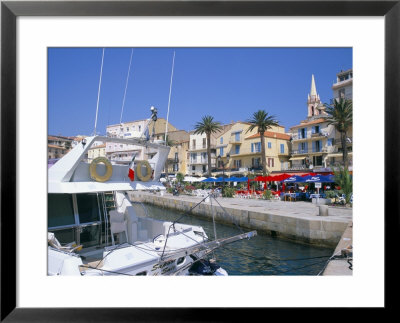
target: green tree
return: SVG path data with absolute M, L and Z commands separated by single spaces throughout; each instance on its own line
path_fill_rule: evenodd
M 172 147 L 176 145 L 176 142 L 170 139 L 169 135 L 166 135 L 165 140 L 165 145 L 169 147 Z M 164 166 L 166 175 L 167 180 L 168 178 L 168 167 L 169 165 L 168 158 L 167 158 Z
M 340 137 L 342 148 L 342 152 L 344 167 L 348 170 L 348 164 L 347 139 L 347 134 L 351 126 L 353 121 L 352 100 L 340 98 L 339 100 L 335 99 L 332 105 L 327 105 L 326 112 L 328 115 L 327 119 L 328 123 L 334 125 L 335 129 L 340 133 Z
M 184 179 L 185 175 L 179 172 L 176 174 L 176 179 L 178 183 L 182 183 Z
M 221 123 L 213 120 L 215 119 L 211 116 L 207 115 L 203 116 L 201 121 L 196 123 L 195 128 L 194 134 L 206 134 L 207 147 L 208 167 L 208 176 L 211 176 L 211 134 L 214 133 L 221 131 L 222 129 Z
M 349 172 L 347 168 L 339 166 L 337 170 L 334 172 L 335 178 L 335 183 L 339 185 L 341 189 L 341 191 L 345 194 L 346 204 L 348 204 L 350 200 L 352 192 L 352 177 Z
M 268 115 L 268 113 L 264 110 L 259 110 L 255 112 L 254 111 L 252 119 L 246 121 L 251 124 L 247 130 L 246 133 L 253 130 L 253 129 L 257 128 L 257 132 L 260 134 L 261 144 L 261 153 L 263 172 L 264 177 L 267 173 L 266 161 L 265 144 L 265 139 L 264 135 L 266 131 L 274 126 L 278 126 L 278 122 L 275 120 L 275 116 Z

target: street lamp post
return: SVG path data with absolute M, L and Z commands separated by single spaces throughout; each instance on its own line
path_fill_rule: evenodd
M 221 193 L 223 197 L 225 182 L 224 178 L 225 179 L 224 173 L 225 165 L 223 161 L 222 162 L 222 157 L 220 155 L 217 157 L 218 161 L 222 164 L 222 170 L 223 174 L 222 178 L 223 178 L 222 185 L 222 189 Z M 229 152 L 226 156 L 227 158 L 227 165 L 229 162 L 230 156 Z

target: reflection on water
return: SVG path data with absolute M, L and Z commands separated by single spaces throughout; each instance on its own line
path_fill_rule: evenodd
M 229 275 L 317 275 L 323 268 L 327 259 L 332 255 L 334 249 L 311 246 L 292 242 L 272 237 L 268 235 L 258 232 L 257 236 L 249 240 L 241 240 L 218 249 L 215 253 L 216 259 L 219 265 L 227 271 Z M 162 220 L 173 221 L 182 216 L 182 213 L 145 204 L 149 216 Z M 188 215 L 186 215 L 179 222 L 187 224 L 202 226 L 210 239 L 214 238 L 213 222 L 211 221 Z M 219 224 L 217 222 L 216 229 L 218 238 L 226 237 L 236 235 L 242 233 L 238 227 Z M 138 211 L 143 208 L 138 204 L 136 208 Z M 242 229 L 246 232 L 251 230 Z

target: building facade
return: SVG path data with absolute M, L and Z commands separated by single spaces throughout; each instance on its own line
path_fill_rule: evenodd
M 336 83 L 334 83 L 332 87 L 333 93 L 333 100 L 337 100 L 341 98 L 345 99 L 352 100 L 352 95 L 353 91 L 352 87 L 353 83 L 353 69 L 348 69 L 350 70 L 342 71 L 337 74 L 337 78 Z M 333 140 L 334 145 L 334 149 L 328 153 L 326 160 L 326 164 L 332 167 L 336 165 L 343 165 L 343 156 L 342 154 L 343 150 L 339 132 L 336 130 L 335 137 Z M 353 130 L 351 126 L 346 137 L 346 144 L 348 155 L 349 166 L 349 170 L 352 170 L 353 154 Z
M 228 175 L 239 176 L 243 176 L 249 173 L 262 173 L 261 140 L 256 128 L 251 131 L 247 132 L 250 126 L 248 122 L 237 122 L 232 125 L 231 129 L 217 138 L 216 150 L 217 156 L 221 156 L 221 162 L 217 165 L 219 169 L 224 165 Z M 287 169 L 289 157 L 289 143 L 290 136 L 285 133 L 284 127 L 280 126 L 276 126 L 264 133 L 265 141 L 266 164 L 268 172 Z
M 72 144 L 73 140 L 71 138 L 62 136 L 56 136 L 48 135 L 48 159 L 57 159 L 62 157 L 69 152 L 72 148 Z
M 207 143 L 206 134 L 196 134 L 191 130 L 189 140 L 189 146 L 188 157 L 187 170 L 186 174 L 194 176 L 202 176 L 208 174 L 208 166 Z M 232 123 L 227 125 L 222 125 L 222 130 L 216 133 L 212 133 L 210 138 L 211 158 L 211 168 L 212 170 L 216 168 L 216 158 L 217 154 L 216 149 L 217 138 L 227 131 L 232 127 Z
M 354 70 L 350 69 L 349 70 L 343 71 L 337 74 L 337 78 L 336 83 L 334 83 L 332 87 L 333 93 L 333 98 L 335 99 L 339 98 L 352 99 L 352 95 L 353 75 L 353 71 Z
M 106 144 L 102 143 L 99 144 L 95 145 L 93 145 L 88 151 L 88 160 L 89 162 L 98 157 L 106 157 Z
M 187 157 L 189 146 L 189 140 L 190 136 L 189 133 L 183 130 L 174 131 L 168 132 L 168 140 L 172 145 L 169 147 L 171 148 L 168 156 L 166 168 L 169 175 L 175 175 L 179 172 L 186 175 L 187 169 Z
M 164 140 L 164 136 L 167 122 L 164 118 L 158 118 L 157 122 L 151 121 L 148 125 L 148 120 L 140 120 L 123 123 L 122 124 L 110 125 L 106 127 L 107 136 L 118 138 L 148 138 L 152 140 Z M 134 156 L 138 160 L 149 160 L 154 153 L 154 150 L 139 146 L 127 144 L 112 143 L 108 142 L 106 145 L 106 156 L 111 161 L 118 164 L 127 164 L 131 162 Z M 168 132 L 178 130 L 168 122 Z
M 334 126 L 329 124 L 327 120 L 328 116 L 316 90 L 316 86 L 314 76 L 312 76 L 311 87 L 307 102 L 307 119 L 300 122 L 300 124 L 294 126 L 289 129 L 291 139 L 290 164 L 289 170 L 301 170 L 310 169 L 318 171 L 330 170 L 330 168 L 342 162 L 342 149 L 340 141 L 340 133 L 336 130 Z M 332 86 L 334 99 L 330 102 L 340 97 L 351 99 L 352 91 L 352 70 L 348 70 L 345 75 L 343 71 L 337 75 L 338 82 Z M 349 159 L 352 155 L 352 134 L 351 130 L 348 136 L 348 141 Z

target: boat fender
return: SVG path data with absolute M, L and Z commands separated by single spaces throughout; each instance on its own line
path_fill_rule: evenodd
M 112 166 L 110 162 L 107 158 L 103 157 L 96 157 L 91 163 L 89 169 L 91 178 L 98 182 L 104 182 L 108 180 L 109 180 L 112 175 Z M 106 173 L 102 176 L 97 173 L 97 164 L 100 164 L 98 163 L 103 163 L 106 167 Z
M 152 175 L 152 169 L 148 161 L 144 160 L 142 161 L 138 161 L 136 170 L 137 176 L 141 181 L 145 182 L 149 181 Z M 146 174 L 145 177 L 142 173 L 142 166 L 145 166 L 146 168 Z

